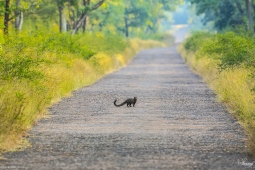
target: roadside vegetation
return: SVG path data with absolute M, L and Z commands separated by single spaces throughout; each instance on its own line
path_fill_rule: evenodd
M 71 91 L 91 84 L 106 74 L 125 66 L 136 53 L 142 49 L 158 46 L 164 46 L 164 44 L 153 40 L 144 41 L 139 39 L 135 39 L 127 40 L 119 36 L 113 35 L 104 35 L 99 33 L 95 33 L 73 36 L 66 34 L 38 32 L 24 34 L 17 35 L 9 35 L 5 42 L 1 47 L 0 56 L 0 122 L 0 151 L 4 151 L 18 145 L 22 136 L 26 135 L 26 132 L 36 121 L 47 113 L 47 107 L 58 101 L 63 97 L 70 95 Z
M 92 84 L 106 74 L 116 70 L 126 65 L 135 55 L 140 50 L 153 47 L 166 46 L 161 41 L 169 44 L 173 43 L 173 37 L 159 32 L 160 25 L 159 21 L 165 18 L 164 12 L 174 10 L 181 0 L 148 1 L 100 0 L 57 0 L 53 2 L 49 0 L 5 0 L 0 3 L 0 48 L 0 153 L 20 146 L 22 137 L 26 135 L 27 131 L 42 117 L 47 113 L 47 108 L 58 101 L 62 98 L 70 95 L 73 90 Z
M 248 138 L 247 145 L 251 154 L 255 157 L 255 80 L 255 72 L 255 39 L 254 35 L 255 25 L 255 1 L 247 0 L 234 0 L 236 1 L 227 0 L 223 1 L 219 0 L 206 0 L 202 1 L 198 0 L 188 0 L 192 6 L 191 10 L 200 18 L 204 26 L 202 30 L 211 30 L 207 32 L 203 31 L 193 32 L 187 40 L 179 46 L 179 50 L 185 60 L 195 72 L 202 76 L 207 83 L 208 83 L 218 96 L 219 100 L 225 104 L 234 117 L 236 117 L 246 131 Z
M 195 32 L 183 43 L 179 46 L 179 50 L 185 61 L 192 69 L 194 71 L 203 77 L 204 79 L 215 92 L 218 96 L 218 99 L 225 104 L 232 115 L 237 119 L 247 132 L 248 138 L 247 144 L 250 152 L 255 157 L 255 84 L 254 80 L 255 76 L 254 72 L 255 68 L 255 37 L 251 31 L 244 30 L 240 30 L 228 31 L 220 33 L 199 32 Z

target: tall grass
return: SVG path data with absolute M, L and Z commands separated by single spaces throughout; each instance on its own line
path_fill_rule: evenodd
M 126 65 L 139 50 L 155 46 L 163 46 L 162 43 L 151 41 L 143 41 L 138 39 L 130 40 L 126 40 L 115 35 L 103 35 L 99 33 L 73 36 L 65 34 L 39 32 L 29 33 L 23 33 L 19 35 L 10 35 L 0 51 L 0 153 L 16 146 L 21 142 L 22 136 L 26 135 L 26 131 L 34 125 L 36 121 L 47 113 L 47 108 L 54 103 L 58 101 L 63 97 L 70 95 L 71 91 L 93 83 L 104 75 L 122 67 Z
M 143 32 L 145 33 L 137 32 L 139 33 L 134 33 L 134 35 L 133 36 L 143 40 L 150 40 L 159 41 L 164 43 L 168 46 L 172 46 L 174 43 L 174 37 L 171 33 L 165 32 L 149 33 L 147 33 Z
M 253 74 L 254 66 L 253 62 L 255 58 L 254 51 L 255 46 L 253 42 L 255 39 L 248 36 L 248 34 L 237 34 L 233 32 L 228 32 L 220 34 L 212 34 L 204 32 L 196 32 L 182 44 L 179 47 L 179 51 L 185 60 L 195 72 L 202 76 L 204 79 L 215 92 L 218 96 L 219 100 L 225 104 L 232 115 L 237 118 L 248 134 L 248 140 L 247 144 L 250 152 L 254 157 L 255 155 L 255 95 L 253 90 L 255 86 L 254 78 Z

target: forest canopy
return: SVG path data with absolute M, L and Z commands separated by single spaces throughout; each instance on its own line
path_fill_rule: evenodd
M 195 5 L 197 15 L 203 15 L 203 19 L 202 20 L 203 24 L 206 24 L 210 22 L 213 22 L 215 28 L 219 31 L 221 31 L 225 29 L 231 29 L 242 26 L 247 26 L 248 29 L 252 30 L 254 29 L 254 25 L 253 23 L 255 18 L 254 16 L 255 6 L 255 2 L 250 0 L 196 0 L 186 0 L 189 2 L 194 5 Z
M 1 23 L 0 25 L 6 36 L 10 30 L 17 31 L 27 30 L 29 31 L 42 28 L 47 30 L 52 29 L 58 30 L 60 32 L 69 32 L 72 34 L 83 33 L 87 31 L 100 31 L 106 33 L 122 34 L 128 37 L 140 32 L 141 33 L 154 33 L 159 30 L 160 20 L 165 18 L 165 11 L 173 11 L 183 0 L 58 0 L 54 1 L 48 0 L 5 0 L 0 2 L 0 9 Z

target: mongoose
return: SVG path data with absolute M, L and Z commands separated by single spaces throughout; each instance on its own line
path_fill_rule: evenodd
M 127 104 L 127 107 L 131 107 L 131 105 L 132 103 L 134 108 L 135 106 L 136 101 L 137 103 L 137 97 L 133 97 L 135 98 L 129 98 L 125 101 L 122 103 L 118 105 L 116 103 L 117 100 L 114 101 L 114 105 L 117 107 L 122 106 L 125 104 Z

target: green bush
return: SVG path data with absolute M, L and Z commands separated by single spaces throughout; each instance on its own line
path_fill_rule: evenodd
M 207 53 L 209 57 L 211 57 L 220 61 L 219 64 L 220 69 L 230 68 L 232 67 L 239 66 L 244 64 L 246 66 L 251 66 L 252 63 L 254 63 L 255 55 L 255 47 L 254 42 L 255 44 L 255 39 L 252 37 L 248 37 L 245 35 L 237 35 L 236 33 L 232 32 L 225 32 L 227 33 L 220 34 L 216 34 L 215 37 L 211 38 L 211 41 L 208 41 L 206 45 L 205 43 L 203 46 L 203 50 Z
M 71 36 L 67 34 L 49 33 L 38 31 L 33 33 L 29 32 L 20 34 L 9 35 L 5 42 L 1 47 L 0 54 L 0 135 L 0 152 L 15 146 L 22 135 L 41 115 L 45 114 L 46 110 L 50 103 L 57 100 L 62 97 L 65 96 L 73 90 L 93 82 L 105 73 L 102 71 L 109 71 L 114 65 L 114 69 L 121 64 L 115 55 L 119 52 L 123 52 L 128 44 L 125 39 L 114 35 L 88 34 Z M 88 60 L 94 57 L 97 63 L 102 63 L 103 69 L 99 69 Z M 116 54 L 114 55 L 105 55 L 107 54 Z M 130 56 L 124 56 L 127 58 Z
M 33 58 L 28 57 L 24 57 L 18 56 L 14 58 L 7 58 L 4 56 L 0 55 L 0 79 L 5 80 L 15 79 L 17 80 L 24 79 L 28 79 L 33 80 L 43 78 L 43 73 L 36 69 L 37 67 L 42 61 L 36 60 L 31 59 Z
M 85 59 L 89 59 L 92 56 L 97 52 L 90 49 L 89 46 L 84 46 L 84 42 L 80 42 L 81 37 L 76 36 L 72 36 L 68 34 L 44 33 L 46 32 L 36 31 L 38 32 L 28 33 L 23 33 L 20 35 L 9 36 L 5 44 L 12 52 L 10 53 L 14 54 L 13 51 L 17 51 L 16 55 L 23 52 L 24 54 L 24 49 L 26 52 L 30 51 L 34 53 L 35 51 L 37 55 L 31 55 L 34 57 L 38 57 L 42 56 L 45 52 L 53 52 L 57 54 L 66 54 L 70 53 L 74 54 L 78 57 Z M 31 50 L 26 50 L 29 48 Z
M 124 50 L 128 45 L 127 41 L 120 37 L 116 35 L 89 34 L 83 35 L 78 35 L 72 36 L 68 34 L 64 34 L 48 33 L 37 31 L 39 32 L 28 33 L 24 33 L 20 35 L 13 35 L 8 38 L 3 46 L 5 49 L 0 51 L 0 80 L 23 79 L 29 79 L 32 81 L 38 79 L 43 78 L 43 74 L 40 68 L 41 65 L 49 65 L 50 63 L 59 62 L 59 61 L 68 63 L 71 57 L 79 58 L 87 60 L 97 53 L 101 52 L 112 55 L 120 52 Z M 51 53 L 55 54 L 56 58 L 46 59 L 46 53 Z
M 203 57 L 208 57 L 219 61 L 218 64 L 220 70 L 240 66 L 251 67 L 249 68 L 255 67 L 254 63 L 255 61 L 255 38 L 249 36 L 249 33 L 245 34 L 245 33 L 239 34 L 241 33 L 233 33 L 235 32 L 230 32 L 232 31 L 214 35 L 209 33 L 203 32 L 196 32 L 191 35 L 184 43 L 184 47 L 187 51 L 196 53 L 196 58 Z
M 83 44 L 91 50 L 95 52 L 103 52 L 106 54 L 112 55 L 118 53 L 122 52 L 128 45 L 128 42 L 120 36 L 116 35 L 104 35 L 100 33 L 93 34 L 87 33 L 86 36 L 84 36 L 80 37 L 80 35 L 76 35 L 76 39 L 78 36 L 78 42 L 81 44 Z
M 59 34 L 53 34 L 49 36 L 44 40 L 46 41 L 41 44 L 41 48 L 42 52 L 44 50 L 53 51 L 57 53 L 63 53 L 67 52 L 70 53 L 75 54 L 86 60 L 93 56 L 97 52 L 91 50 L 87 47 L 81 42 L 79 42 L 79 37 L 75 36 L 72 37 L 71 35 Z
M 194 32 L 193 31 L 192 36 L 191 36 L 185 41 L 184 45 L 185 49 L 191 52 L 195 52 L 200 49 L 203 45 L 204 43 L 205 45 L 206 41 L 212 37 L 213 37 L 213 34 L 206 32 Z

